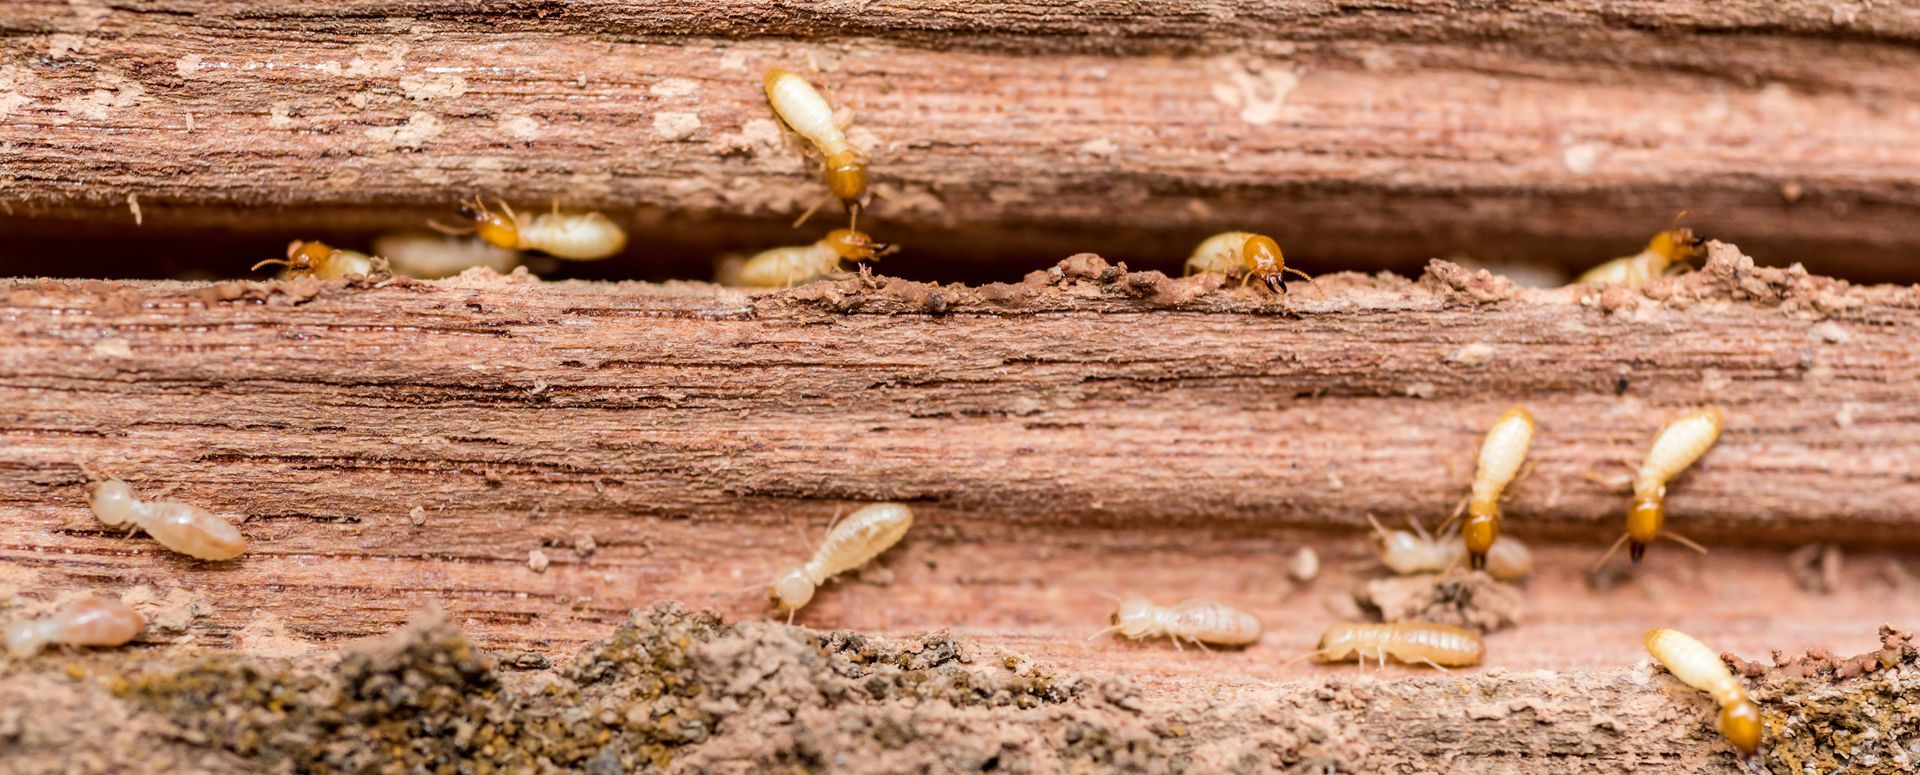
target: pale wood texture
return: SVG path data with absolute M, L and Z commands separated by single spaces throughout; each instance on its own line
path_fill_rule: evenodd
M 1764 263 L 1806 262 L 1818 272 L 1911 280 L 1919 234 L 1920 124 L 1915 124 L 1918 11 L 1902 3 L 1374 3 L 1357 12 L 1306 2 L 1004 4 L 959 10 L 951 2 L 615 4 L 140 1 L 0 4 L 0 204 L 18 216 L 65 218 L 64 226 L 10 218 L 13 272 L 36 272 L 32 259 L 75 239 L 113 240 L 125 275 L 151 265 L 134 257 L 175 250 L 222 274 L 289 233 L 349 240 L 442 213 L 456 195 L 494 191 L 533 205 L 554 197 L 607 211 L 640 233 L 628 262 L 667 261 L 658 245 L 672 245 L 682 274 L 721 248 L 756 248 L 792 240 L 783 223 L 821 196 L 815 168 L 773 122 L 758 86 L 764 67 L 820 68 L 816 79 L 857 114 L 853 138 L 874 155 L 875 227 L 921 252 L 895 271 L 926 277 L 1001 272 L 1086 249 L 1170 268 L 1200 235 L 1227 227 L 1269 231 L 1310 267 L 1398 266 L 1462 252 L 1573 267 L 1630 251 L 1683 208 L 1706 232 L 1739 242 Z M 144 227 L 133 227 L 127 196 L 142 202 Z
M 1208 567 L 1239 567 L 1237 594 L 1273 595 L 1285 550 L 1310 540 L 1357 562 L 1365 514 L 1436 522 L 1461 498 L 1484 427 L 1511 404 L 1526 404 L 1540 420 L 1534 467 L 1507 505 L 1510 532 L 1566 540 L 1564 598 L 1578 598 L 1577 574 L 1620 529 L 1626 496 L 1586 477 L 1622 473 L 1665 420 L 1684 408 L 1715 402 L 1729 415 L 1726 437 L 1670 494 L 1671 526 L 1724 550 L 1743 543 L 1775 552 L 1809 539 L 1906 544 L 1920 487 L 1914 395 L 1918 298 L 1912 288 L 1854 287 L 1791 270 L 1764 269 L 1718 243 L 1707 269 L 1647 289 L 1528 291 L 1439 262 L 1419 282 L 1338 275 L 1279 300 L 1219 285 L 1218 276 L 1171 280 L 1081 255 L 1019 284 L 966 287 L 852 279 L 756 296 L 699 285 L 604 285 L 487 278 L 363 287 L 301 283 L 217 284 L 10 281 L 0 332 L 0 548 L 13 588 L 41 600 L 80 584 L 183 586 L 209 603 L 217 643 L 268 617 L 317 642 L 386 630 L 429 600 L 445 600 L 482 643 L 568 650 L 630 606 L 673 597 L 749 616 L 774 572 L 803 556 L 833 513 L 859 501 L 907 500 L 922 513 L 891 588 L 850 585 L 807 610 L 809 623 L 890 631 L 949 626 L 1064 646 L 1060 630 L 1100 620 L 1101 593 L 1153 589 L 1209 595 Z M 195 564 L 97 524 L 80 497 L 89 470 L 247 520 L 253 551 L 239 563 Z M 1862 638 L 1893 609 L 1822 608 L 1816 600 L 1765 632 L 1803 636 L 1842 622 Z M 1692 611 L 1699 575 L 1649 593 L 1676 616 Z M 1711 576 L 1716 563 L 1663 543 L 1652 561 Z M 1731 589 L 1786 582 L 1756 571 L 1730 577 Z M 1294 622 L 1287 642 L 1311 641 L 1319 615 Z M 1533 630 L 1552 642 L 1581 636 L 1581 616 L 1568 617 L 1574 631 Z M 554 564 L 541 574 L 527 566 L 536 548 Z M 1735 614 L 1754 599 L 1737 594 L 1722 601 Z M 590 534 L 599 547 L 590 556 L 571 547 Z

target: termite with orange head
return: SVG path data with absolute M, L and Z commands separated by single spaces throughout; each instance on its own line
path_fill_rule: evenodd
M 204 509 L 187 504 L 169 501 L 142 501 L 134 497 L 131 487 L 118 479 L 109 479 L 89 485 L 87 497 L 90 507 L 103 524 L 115 527 L 126 524 L 145 531 L 158 542 L 174 551 L 204 560 L 225 560 L 240 556 L 246 549 L 244 536 L 231 524 Z
M 1302 657 L 1312 657 L 1318 662 L 1331 663 L 1355 659 L 1363 665 L 1369 656 L 1383 665 L 1388 656 L 1406 664 L 1423 663 L 1439 669 L 1477 665 L 1484 655 L 1484 643 L 1477 633 L 1457 627 L 1424 622 L 1400 622 L 1396 623 L 1338 623 L 1325 630 L 1315 650 Z
M 1595 566 L 1603 566 L 1624 543 L 1629 544 L 1631 560 L 1637 564 L 1643 559 L 1647 546 L 1664 534 L 1664 501 L 1668 483 L 1702 457 L 1715 443 L 1724 426 L 1724 414 L 1716 407 L 1708 407 L 1690 412 L 1671 422 L 1658 435 L 1638 471 L 1633 484 L 1633 500 L 1627 516 L 1627 529 Z M 1666 531 L 1665 535 L 1704 554 L 1705 548 L 1677 533 Z
M 1452 539 L 1452 535 L 1430 536 L 1416 523 L 1414 531 L 1388 530 L 1369 514 L 1368 519 L 1374 530 L 1369 539 L 1384 564 L 1397 575 L 1440 572 L 1459 564 L 1466 552 L 1463 542 Z M 1532 571 L 1531 552 L 1523 542 L 1510 536 L 1504 536 L 1490 547 L 1486 555 L 1484 571 L 1495 580 L 1507 581 L 1524 577 Z
M 472 233 L 491 245 L 505 249 L 540 251 L 559 258 L 578 261 L 600 260 L 614 255 L 625 247 L 628 237 L 623 229 L 601 213 L 561 213 L 556 200 L 551 212 L 520 217 L 505 201 L 496 199 L 497 213 L 476 198 L 458 203 L 456 214 L 469 225 L 458 229 L 430 222 L 436 230 L 455 235 Z
M 788 126 L 814 146 L 824 159 L 826 178 L 830 192 L 843 203 L 850 213 L 850 229 L 857 229 L 857 218 L 868 192 L 866 156 L 851 145 L 828 102 L 808 81 L 791 71 L 774 67 L 765 73 L 764 86 L 768 100 L 777 116 Z
M 1198 245 L 1185 264 L 1185 273 L 1189 275 L 1207 272 L 1215 272 L 1225 275 L 1241 274 L 1243 287 L 1250 279 L 1258 278 L 1267 289 L 1275 293 L 1286 293 L 1286 273 L 1293 273 L 1311 282 L 1315 279 L 1299 270 L 1286 266 L 1284 256 L 1275 240 L 1265 235 L 1246 232 L 1226 232 L 1212 236 Z
M 1499 537 L 1501 518 L 1499 504 L 1505 490 L 1517 477 L 1526 458 L 1535 429 L 1534 419 L 1527 409 L 1515 406 L 1503 413 L 1486 435 L 1479 453 L 1476 473 L 1469 496 L 1463 505 L 1466 515 L 1461 532 L 1470 567 L 1477 570 L 1486 568 L 1488 554 Z
M 1117 610 L 1110 616 L 1110 626 L 1094 634 L 1093 639 L 1112 632 L 1136 640 L 1161 636 L 1170 637 L 1178 650 L 1183 639 L 1205 648 L 1206 644 L 1238 648 L 1257 643 L 1262 631 L 1262 623 L 1256 616 L 1226 604 L 1203 600 L 1188 600 L 1170 607 L 1157 606 L 1144 598 L 1135 597 L 1120 602 Z
M 1643 251 L 1635 255 L 1611 260 L 1583 273 L 1575 280 L 1575 284 L 1592 283 L 1623 284 L 1629 286 L 1639 286 L 1662 276 L 1677 267 L 1690 268 L 1693 260 L 1705 255 L 1705 241 L 1690 229 L 1679 225 L 1679 221 L 1686 213 L 1682 212 L 1675 220 L 1671 228 L 1655 235 Z
M 255 271 L 266 265 L 278 264 L 286 266 L 284 275 L 288 277 L 312 277 L 324 280 L 337 280 L 356 276 L 379 280 L 391 275 L 387 260 L 356 251 L 338 249 L 318 241 L 295 241 L 289 243 L 286 259 L 269 259 L 261 261 L 250 267 Z
M 770 598 L 777 607 L 787 611 L 790 620 L 794 612 L 809 603 L 817 588 L 836 575 L 859 568 L 901 540 L 913 523 L 913 512 L 908 506 L 898 503 L 876 503 L 857 510 L 833 526 L 822 543 L 808 560 L 778 576 L 769 587 Z
M 897 251 L 899 246 L 877 243 L 865 233 L 848 229 L 835 229 L 821 240 L 810 245 L 773 248 L 752 256 L 740 267 L 738 282 L 747 287 L 781 288 L 839 274 L 842 261 L 873 261 Z
M 111 647 L 123 645 L 138 635 L 146 625 L 144 617 L 116 598 L 86 597 L 67 604 L 45 619 L 15 622 L 6 627 L 3 638 L 7 649 L 15 659 L 31 657 L 50 644 Z
M 1745 688 L 1733 675 L 1720 656 L 1695 638 L 1676 630 L 1661 628 L 1648 631 L 1644 641 L 1647 650 L 1661 665 L 1688 686 L 1708 693 L 1720 707 L 1717 728 L 1744 757 L 1757 756 L 1764 728 L 1759 708 L 1749 697 Z

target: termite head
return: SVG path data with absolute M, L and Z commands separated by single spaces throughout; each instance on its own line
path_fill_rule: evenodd
M 1640 562 L 1644 556 L 1647 546 L 1659 536 L 1664 520 L 1663 492 L 1656 492 L 1637 494 L 1627 516 L 1627 532 L 1631 559 L 1636 564 Z
M 268 259 L 255 263 L 250 269 L 255 270 L 267 265 L 278 264 L 285 266 L 290 273 L 309 273 L 325 263 L 337 250 L 321 241 L 310 241 L 294 240 L 287 246 L 285 259 Z
M 471 202 L 463 201 L 457 204 L 456 212 L 459 217 L 468 222 L 476 235 L 483 240 L 497 247 L 516 249 L 520 247 L 517 223 L 513 212 L 502 203 L 502 212 L 496 213 L 488 209 L 476 196 Z
M 851 229 L 837 229 L 830 232 L 823 240 L 841 259 L 854 262 L 874 260 L 897 251 L 897 246 L 874 242 L 871 237 L 863 232 Z
M 1277 293 L 1286 293 L 1286 284 L 1284 276 L 1284 257 L 1276 241 L 1266 235 L 1254 235 L 1246 239 L 1242 247 L 1241 259 L 1247 271 L 1262 281 L 1270 291 Z
M 865 162 L 856 151 L 846 150 L 831 155 L 826 162 L 826 176 L 830 191 L 834 196 L 850 206 L 856 206 L 867 194 L 867 170 Z
M 1421 539 L 1410 531 L 1400 530 L 1388 530 L 1369 515 L 1374 531 L 1368 535 L 1368 539 L 1385 566 L 1399 574 L 1415 573 L 1427 568 L 1428 564 L 1420 561 L 1423 555 L 1431 552 L 1432 543 Z
M 135 500 L 134 494 L 130 486 L 117 478 L 92 483 L 88 486 L 86 496 L 90 506 L 98 518 L 107 526 L 116 526 L 123 523 Z
M 1136 597 L 1124 600 L 1110 617 L 1110 624 L 1114 630 L 1129 638 L 1140 638 L 1152 634 L 1157 626 L 1154 608 L 1148 600 Z
M 1705 255 L 1705 240 L 1694 233 L 1690 228 L 1679 227 L 1656 234 L 1649 243 L 1647 250 L 1664 258 L 1668 265 L 1684 264 L 1690 266 L 1695 259 Z
M 1498 538 L 1499 528 L 1499 517 L 1497 512 L 1490 509 L 1483 509 L 1476 506 L 1470 512 L 1468 517 L 1462 526 L 1462 537 L 1467 550 L 1470 569 L 1480 570 L 1485 568 L 1486 556 Z
M 769 591 L 772 602 L 781 609 L 791 611 L 805 606 L 811 599 L 817 587 L 801 567 L 795 567 L 775 580 L 770 586 Z
M 1337 662 L 1349 658 L 1359 650 L 1360 645 L 1357 641 L 1358 629 L 1351 626 L 1336 625 L 1325 630 L 1314 651 L 1310 652 L 1317 662 Z
M 1756 755 L 1761 741 L 1763 727 L 1758 706 L 1749 699 L 1743 698 L 1735 702 L 1728 703 L 1721 708 L 1718 719 L 1718 729 L 1743 756 L 1751 757 Z

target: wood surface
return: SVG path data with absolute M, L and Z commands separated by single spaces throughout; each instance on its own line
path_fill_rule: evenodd
M 1762 262 L 1862 278 L 1914 280 L 1920 146 L 1914 45 L 1920 14 L 1908 3 L 1374 3 L 1345 9 L 1319 3 L 1017 3 L 959 10 L 949 2 L 616 4 L 152 1 L 0 4 L 0 201 L 13 234 L 0 268 L 38 274 L 34 259 L 78 241 L 120 258 L 97 274 L 149 277 L 158 256 L 221 275 L 295 235 L 350 242 L 446 213 L 453 198 L 485 191 L 534 207 L 553 198 L 606 211 L 639 234 L 631 253 L 602 272 L 698 277 L 716 252 L 795 242 L 785 223 L 822 196 L 815 166 L 771 118 L 758 82 L 767 66 L 799 67 L 856 114 L 852 138 L 873 156 L 875 230 L 920 252 L 895 272 L 923 278 L 1010 277 L 1082 249 L 1168 269 L 1204 234 L 1227 228 L 1269 231 L 1309 268 L 1384 267 L 1415 270 L 1429 257 L 1463 255 L 1574 268 L 1631 251 L 1683 209 L 1703 231 L 1741 244 Z
M 433 284 L 8 282 L 0 342 L 0 548 L 16 591 L 43 600 L 77 585 L 182 585 L 211 602 L 218 643 L 268 614 L 316 643 L 386 631 L 430 599 L 448 603 L 481 642 L 569 650 L 630 607 L 666 597 L 757 616 L 764 582 L 806 553 L 832 515 L 864 501 L 905 500 L 920 512 L 907 584 L 809 608 L 808 623 L 894 631 L 950 624 L 1013 637 L 1095 619 L 1049 615 L 1046 601 L 1090 612 L 1142 565 L 1164 564 L 1171 589 L 1205 594 L 1208 563 L 1257 564 L 1236 577 L 1275 589 L 1284 555 L 1301 542 L 1330 543 L 1358 560 L 1366 515 L 1437 523 L 1462 498 L 1484 428 L 1509 405 L 1528 405 L 1541 424 L 1529 473 L 1506 504 L 1509 532 L 1589 548 L 1567 564 L 1585 567 L 1620 530 L 1627 495 L 1602 480 L 1624 474 L 1665 421 L 1691 406 L 1718 404 L 1730 417 L 1725 437 L 1670 493 L 1670 527 L 1712 545 L 1780 552 L 1811 540 L 1907 549 L 1920 476 L 1914 403 L 1916 295 L 1911 287 L 1854 287 L 1794 270 L 1756 268 L 1732 246 L 1716 244 L 1708 268 L 1646 289 L 1532 291 L 1438 261 L 1420 281 L 1341 274 L 1277 299 L 1202 276 L 1178 281 L 1079 255 L 1020 283 L 967 288 L 859 278 L 755 295 L 697 285 L 546 283 L 482 274 Z M 100 525 L 85 508 L 80 489 L 90 475 L 120 476 L 145 497 L 179 498 L 245 520 L 253 548 L 241 562 L 202 565 Z M 1663 542 L 1653 560 L 1712 568 Z M 552 564 L 541 574 L 528 566 L 536 549 Z

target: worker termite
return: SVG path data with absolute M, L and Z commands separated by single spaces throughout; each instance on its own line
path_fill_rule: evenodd
M 808 604 L 819 586 L 838 574 L 859 568 L 901 540 L 914 521 L 909 506 L 898 503 L 877 503 L 860 508 L 830 528 L 826 537 L 810 559 L 778 576 L 769 587 L 770 598 L 776 606 L 787 611 L 790 621 L 794 611 Z
M 1458 627 L 1424 622 L 1401 622 L 1397 623 L 1338 623 L 1325 630 L 1316 649 L 1301 658 L 1312 657 L 1318 662 L 1331 663 L 1356 659 L 1363 665 L 1370 655 L 1383 666 L 1388 655 L 1406 664 L 1421 663 L 1440 669 L 1478 664 L 1484 655 L 1484 644 L 1478 634 Z
M 1285 275 L 1290 272 L 1312 282 L 1314 278 L 1299 270 L 1286 266 L 1284 257 L 1276 241 L 1265 235 L 1239 231 L 1217 234 L 1203 241 L 1194 251 L 1185 264 L 1187 275 L 1212 271 L 1225 275 L 1240 274 L 1242 287 L 1256 277 L 1272 292 L 1284 294 L 1287 290 Z
M 418 279 L 435 279 L 454 276 L 472 267 L 487 267 L 498 273 L 506 273 L 520 263 L 520 255 L 517 251 L 496 246 L 479 239 L 461 238 L 423 232 L 403 232 L 383 235 L 372 241 L 375 252 L 387 258 L 394 273 Z
M 1460 528 L 1470 567 L 1474 569 L 1485 569 L 1487 554 L 1499 537 L 1501 515 L 1499 505 L 1503 492 L 1517 477 L 1528 452 L 1535 427 L 1533 416 L 1523 407 L 1513 407 L 1504 413 L 1487 433 L 1479 452 L 1477 469 L 1469 497 L 1463 504 L 1467 517 Z M 1460 516 L 1457 508 L 1447 525 Z
M 6 647 L 13 657 L 25 659 L 39 653 L 46 645 L 57 644 L 110 647 L 123 645 L 138 635 L 146 625 L 144 617 L 118 599 L 101 597 L 88 597 L 68 603 L 46 619 L 15 622 L 7 627 L 4 634 Z
M 1744 757 L 1752 757 L 1758 754 L 1763 728 L 1759 707 L 1748 697 L 1745 687 L 1734 676 L 1719 656 L 1698 640 L 1677 630 L 1657 628 L 1648 632 L 1644 640 L 1648 652 L 1674 676 L 1692 688 L 1707 692 L 1720 707 L 1717 728 Z
M 1724 414 L 1716 407 L 1707 407 L 1686 414 L 1668 424 L 1658 435 L 1638 471 L 1633 484 L 1633 501 L 1628 513 L 1626 531 L 1602 557 L 1595 567 L 1603 566 L 1625 542 L 1630 545 L 1630 557 L 1636 565 L 1643 559 L 1647 546 L 1663 534 L 1664 516 L 1664 499 L 1668 483 L 1702 457 L 1716 441 L 1724 425 Z M 1680 534 L 1666 530 L 1665 535 L 1701 553 L 1707 552 L 1704 547 Z
M 810 245 L 773 248 L 754 255 L 740 266 L 738 281 L 746 287 L 780 288 L 838 274 L 842 260 L 856 262 L 876 260 L 897 251 L 899 246 L 876 243 L 865 233 L 848 229 L 836 229 L 819 241 Z
M 1416 523 L 1413 531 L 1388 530 L 1369 514 L 1368 519 L 1375 531 L 1369 538 L 1384 565 L 1398 575 L 1440 572 L 1459 564 L 1466 552 L 1463 541 L 1452 540 L 1451 534 L 1431 536 Z M 1506 535 L 1488 549 L 1484 569 L 1493 579 L 1505 581 L 1521 578 L 1531 572 L 1532 562 L 1530 551 L 1522 541 Z
M 1695 235 L 1691 229 L 1679 225 L 1683 211 L 1669 230 L 1660 232 L 1651 239 L 1645 249 L 1636 255 L 1614 259 L 1593 268 L 1582 274 L 1575 280 L 1575 284 L 1594 283 L 1619 284 L 1638 286 L 1658 278 L 1676 268 L 1691 268 L 1691 261 L 1705 254 L 1705 240 Z
M 93 483 L 88 489 L 87 498 L 92 510 L 102 523 L 116 527 L 125 523 L 143 530 L 167 548 L 203 560 L 225 560 L 240 556 L 246 549 L 244 536 L 231 524 L 204 509 L 187 504 L 169 501 L 142 501 L 135 498 L 130 485 L 116 478 Z
M 470 226 L 457 228 L 429 222 L 435 229 L 450 235 L 475 234 L 490 245 L 511 250 L 536 250 L 564 259 L 583 261 L 604 259 L 617 253 L 625 247 L 628 237 L 623 229 L 601 213 L 561 213 L 556 200 L 550 213 L 520 217 L 503 200 L 495 199 L 500 212 L 491 211 L 476 197 L 471 201 L 461 201 L 455 211 Z
M 255 271 L 264 266 L 278 264 L 286 266 L 285 275 L 289 277 L 312 277 L 324 280 L 336 280 L 356 276 L 378 279 L 390 276 L 390 269 L 386 259 L 355 251 L 338 249 L 319 241 L 305 241 L 295 240 L 288 245 L 286 259 L 269 259 L 258 262 L 250 268 Z
M 803 78 L 787 69 L 773 68 L 765 72 L 764 85 L 768 100 L 777 116 L 788 126 L 812 144 L 824 158 L 825 176 L 831 194 L 845 205 L 850 215 L 850 229 L 857 229 L 857 217 L 868 192 L 866 159 L 864 154 L 852 147 L 826 99 Z M 808 217 L 803 215 L 796 226 Z
M 1201 600 L 1188 600 L 1170 607 L 1157 606 L 1144 598 L 1135 597 L 1122 601 L 1110 618 L 1110 626 L 1094 634 L 1090 640 L 1112 632 L 1134 640 L 1163 636 L 1169 637 L 1178 650 L 1183 639 L 1205 648 L 1207 644 L 1231 647 L 1245 647 L 1257 641 L 1262 633 L 1262 622 L 1253 615 L 1223 603 Z

